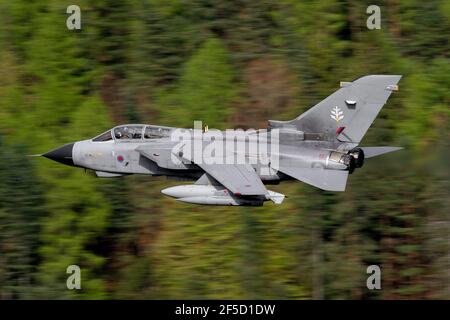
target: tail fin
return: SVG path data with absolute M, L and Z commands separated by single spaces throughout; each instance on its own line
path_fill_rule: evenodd
M 282 127 L 286 126 L 295 128 L 306 133 L 319 133 L 329 137 L 336 137 L 339 141 L 344 142 L 359 143 L 385 103 L 392 92 L 398 89 L 397 84 L 402 77 L 399 75 L 368 75 L 351 82 L 345 82 L 341 83 L 341 88 L 292 121 L 269 121 L 270 127 Z

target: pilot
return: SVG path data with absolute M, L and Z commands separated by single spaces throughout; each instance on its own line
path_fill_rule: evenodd
M 123 129 L 125 137 L 124 138 L 128 139 L 132 139 L 133 135 L 131 131 L 133 131 L 128 128 L 129 127 L 126 127 Z

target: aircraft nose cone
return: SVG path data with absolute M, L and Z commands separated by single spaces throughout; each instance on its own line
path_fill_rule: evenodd
M 67 165 L 74 166 L 74 164 L 72 154 L 74 143 L 70 143 L 61 147 L 48 152 L 42 155 L 47 158 Z

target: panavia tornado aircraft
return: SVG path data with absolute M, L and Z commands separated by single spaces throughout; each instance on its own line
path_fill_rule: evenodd
M 68 144 L 42 155 L 47 158 L 72 166 L 94 170 L 98 177 L 117 177 L 132 174 L 145 174 L 155 176 L 165 176 L 179 180 L 192 180 L 196 183 L 165 188 L 162 193 L 183 202 L 196 204 L 261 206 L 268 199 L 279 205 L 284 199 L 284 195 L 267 189 L 265 185 L 276 184 L 285 180 L 298 180 L 324 190 L 344 192 L 349 174 L 363 166 L 365 159 L 401 149 L 397 147 L 358 147 L 368 129 L 393 91 L 398 90 L 399 75 L 368 75 L 351 82 L 341 82 L 341 87 L 325 99 L 295 119 L 288 121 L 269 120 L 267 129 L 240 131 L 223 131 L 203 129 L 184 129 L 164 126 L 131 124 L 117 126 L 94 138 Z

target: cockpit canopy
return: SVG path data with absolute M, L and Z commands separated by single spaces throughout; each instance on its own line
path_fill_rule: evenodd
M 167 127 L 156 126 L 148 125 L 137 125 L 132 124 L 128 125 L 124 125 L 113 128 L 92 139 L 92 141 L 97 142 L 101 142 L 113 140 L 119 141 L 142 140 L 153 139 L 157 139 L 169 136 L 173 128 Z
M 165 137 L 169 137 L 172 130 L 172 128 L 166 127 L 156 126 L 152 126 L 150 125 L 145 127 L 144 136 L 145 139 L 156 139 Z
M 124 125 L 126 126 L 122 126 L 114 128 L 114 136 L 116 140 L 120 140 L 125 139 L 125 140 L 138 139 L 142 139 L 142 135 L 143 127 L 145 126 L 135 125 Z

